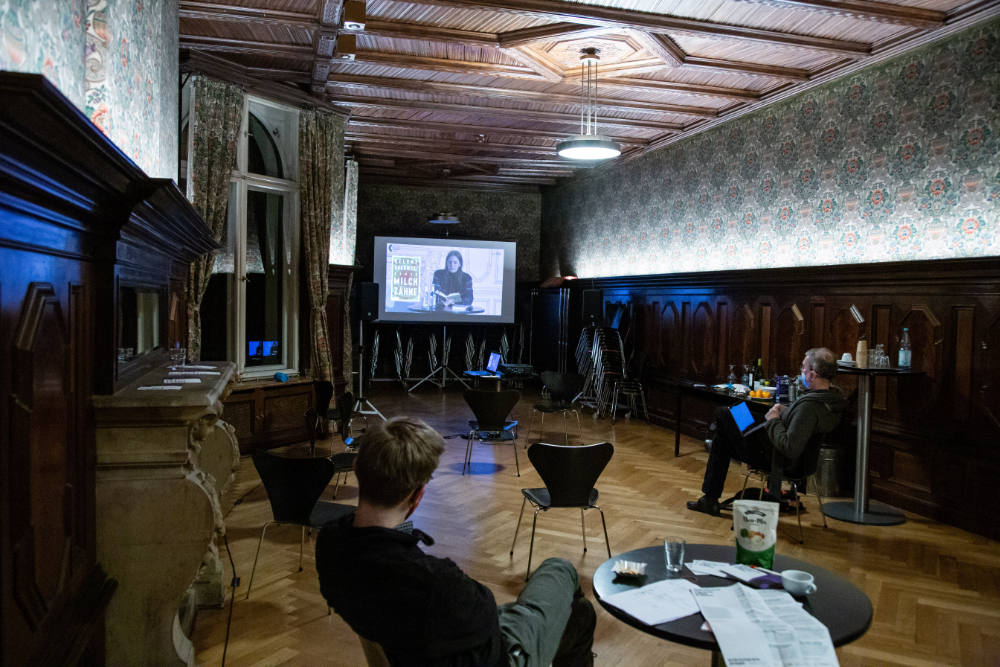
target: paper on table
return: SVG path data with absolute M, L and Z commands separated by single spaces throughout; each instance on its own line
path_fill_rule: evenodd
M 153 386 L 141 386 L 137 388 L 138 391 L 171 390 L 181 390 L 182 387 L 175 385 L 157 385 Z
M 172 370 L 168 372 L 168 376 L 187 375 L 219 375 L 222 373 L 219 371 L 197 370 Z
M 685 579 L 668 579 L 652 583 L 639 588 L 607 596 L 604 601 L 618 608 L 647 625 L 657 625 L 681 618 L 698 612 L 698 606 L 690 594 L 691 589 L 698 589 L 697 585 Z
M 206 365 L 174 365 L 169 367 L 170 369 L 175 370 L 182 370 L 186 369 L 197 370 L 212 370 L 216 368 L 214 366 Z
M 201 378 L 164 378 L 163 383 L 168 385 L 175 384 L 188 384 L 201 383 Z
M 826 627 L 809 614 L 784 591 L 760 592 L 739 584 L 723 588 L 698 589 L 691 592 L 712 629 L 727 665 L 786 665 L 796 667 L 809 665 L 828 666 L 839 665 Z
M 690 571 L 697 576 L 709 575 L 721 577 L 726 577 L 726 573 L 721 569 L 727 567 L 730 563 L 704 560 L 694 560 L 684 564 Z

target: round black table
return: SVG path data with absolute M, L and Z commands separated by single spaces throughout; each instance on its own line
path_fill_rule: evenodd
M 595 597 L 607 611 L 620 620 L 646 633 L 682 644 L 713 651 L 713 661 L 717 658 L 718 646 L 713 634 L 701 629 L 704 619 L 699 612 L 664 624 L 652 626 L 643 623 L 604 601 L 607 596 L 666 579 L 664 549 L 662 545 L 642 548 L 619 554 L 601 564 L 592 576 Z M 792 557 L 776 554 L 773 570 L 797 569 L 806 571 L 814 575 L 817 591 L 804 599 L 804 608 L 827 627 L 834 646 L 844 645 L 862 636 L 870 626 L 874 610 L 866 594 L 846 579 L 823 568 Z M 734 562 L 736 557 L 735 546 L 687 544 L 684 561 L 701 560 Z M 618 577 L 611 569 L 614 562 L 620 560 L 647 562 L 646 576 L 636 579 Z M 694 577 L 686 567 L 683 573 L 704 588 L 732 585 L 734 580 L 711 576 Z
M 868 499 L 868 460 L 871 429 L 871 388 L 873 378 L 877 376 L 902 376 L 920 374 L 912 369 L 892 368 L 859 368 L 855 366 L 845 366 L 838 363 L 837 372 L 857 376 L 858 390 L 855 491 L 853 501 L 836 501 L 823 504 L 822 511 L 826 516 L 848 522 L 871 525 L 898 525 L 905 521 L 904 514 L 892 506 Z

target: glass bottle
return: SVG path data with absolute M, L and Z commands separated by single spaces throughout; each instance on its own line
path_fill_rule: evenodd
M 911 368 L 911 362 L 912 358 L 910 337 L 907 327 L 903 327 L 900 343 L 900 346 L 898 354 L 898 368 L 907 369 Z

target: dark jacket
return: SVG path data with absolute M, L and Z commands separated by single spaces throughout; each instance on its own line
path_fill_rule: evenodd
M 427 665 L 444 666 L 507 665 L 506 655 L 500 634 L 496 603 L 489 589 L 464 574 L 454 562 L 425 554 L 417 545 L 418 537 L 395 530 L 377 527 L 354 528 L 352 514 L 324 526 L 317 540 L 316 562 L 322 593 L 332 608 L 360 635 L 381 645 L 392 665 Z
M 443 268 L 434 272 L 432 283 L 435 290 L 447 295 L 456 293 L 460 295 L 455 301 L 459 304 L 468 306 L 473 304 L 473 288 L 471 275 L 462 271 L 452 273 Z M 439 295 L 436 302 L 439 307 L 443 307 L 444 299 Z
M 803 394 L 785 410 L 780 419 L 773 419 L 768 423 L 767 433 L 775 452 L 783 456 L 785 461 L 793 461 L 798 460 L 813 435 L 831 433 L 839 423 L 846 408 L 846 400 L 838 388 L 832 387 L 826 390 L 812 390 Z

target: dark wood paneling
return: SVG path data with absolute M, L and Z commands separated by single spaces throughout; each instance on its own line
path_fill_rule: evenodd
M 632 303 L 641 323 L 630 346 L 646 356 L 649 409 L 653 421 L 671 427 L 677 395 L 655 380 L 679 376 L 700 381 L 722 382 L 728 372 L 728 364 L 761 357 L 767 374 L 797 374 L 801 357 L 809 346 L 827 345 L 837 353 L 854 352 L 860 332 L 866 336 L 871 348 L 881 342 L 895 365 L 902 327 L 910 329 L 915 377 L 876 379 L 870 457 L 871 497 L 1000 539 L 1000 518 L 995 514 L 992 494 L 1000 461 L 1000 376 L 1000 262 L 989 258 L 824 267 L 587 279 L 587 289 L 603 289 L 606 303 Z M 853 452 L 856 384 L 851 376 L 839 376 L 836 381 L 851 401 L 851 414 L 835 438 Z M 682 430 L 701 437 L 707 416 L 686 404 Z M 853 303 L 867 320 L 860 328 L 848 311 Z M 570 321 L 569 331 L 578 331 L 583 323 Z M 795 316 L 793 305 L 800 310 L 802 321 Z
M 314 383 L 309 379 L 304 378 L 285 383 L 267 382 L 236 385 L 224 402 L 224 419 L 234 426 L 241 454 L 248 454 L 260 449 L 266 449 L 303 441 L 309 438 L 305 427 L 304 414 L 314 403 Z
M 112 391 L 116 383 L 116 286 L 119 275 L 165 287 L 172 276 L 175 291 L 181 290 L 188 261 L 213 246 L 202 221 L 171 181 L 150 179 L 42 76 L 0 71 L 0 217 L 0 499 L 0 665 L 103 663 L 103 614 L 116 586 L 96 561 L 95 473 L 96 451 L 92 396 Z M 161 333 L 183 331 L 183 321 L 176 321 L 179 328 L 162 327 Z

